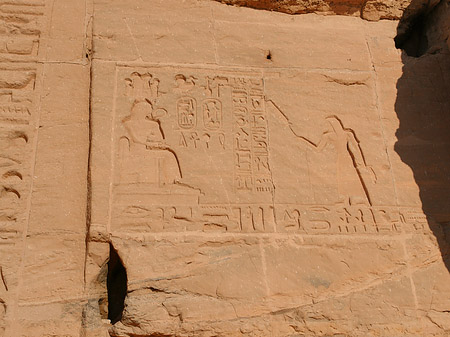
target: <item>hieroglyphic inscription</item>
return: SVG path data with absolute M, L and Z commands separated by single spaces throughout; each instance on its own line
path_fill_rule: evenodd
M 237 191 L 272 192 L 273 188 L 269 165 L 268 134 L 268 126 L 264 100 L 263 81 L 259 80 L 240 78 L 234 78 L 232 86 L 234 127 L 235 173 L 235 187 Z
M 40 2 L 24 1 L 10 1 L 0 4 L 0 58 L 15 61 L 34 61 L 38 55 L 41 33 L 41 28 L 43 24 L 44 10 L 44 4 Z
M 203 122 L 206 129 L 214 131 L 220 129 L 222 125 L 222 105 L 220 101 L 216 99 L 208 99 L 203 102 L 202 106 L 203 116 Z
M 14 245 L 20 237 L 26 217 L 26 209 L 30 180 L 31 159 L 33 155 L 29 145 L 33 136 L 33 115 L 35 100 L 35 92 L 37 73 L 37 66 L 33 64 L 37 59 L 44 20 L 45 4 L 39 1 L 9 1 L 0 3 L 0 60 L 2 64 L 0 68 L 0 246 L 7 246 Z
M 195 127 L 197 123 L 197 105 L 195 99 L 188 97 L 183 97 L 178 99 L 177 103 L 178 125 L 183 129 L 191 129 Z
M 404 228 L 414 232 L 417 228 L 405 217 L 408 211 L 391 208 L 385 208 L 361 206 L 321 206 L 288 205 L 281 207 L 277 207 L 278 228 L 280 232 L 293 232 L 313 234 L 318 233 L 333 233 L 337 234 L 366 233 L 372 234 L 395 233 L 400 233 Z
M 26 204 L 29 181 L 30 160 L 32 156 L 29 145 L 30 141 L 31 126 L 27 125 L 31 116 L 30 109 L 26 114 L 26 124 L 12 118 L 0 122 L 0 245 L 13 245 L 20 236 L 26 216 Z
M 8 68 L 0 69 L 0 124 L 17 125 L 26 125 L 30 123 L 33 95 L 35 87 L 36 73 L 36 69 L 31 67 L 14 67 Z
M 179 141 L 178 146 L 191 149 L 203 149 L 207 150 L 214 149 L 225 149 L 225 133 L 217 133 L 201 132 L 194 131 L 190 132 L 180 132 Z
M 0 67 L 0 248 L 9 251 L 19 244 L 25 230 L 28 213 L 27 207 L 30 189 L 33 152 L 30 145 L 34 136 L 35 122 L 35 97 L 36 81 L 38 74 L 38 66 L 34 64 L 37 60 L 44 17 L 44 4 L 39 2 L 23 1 L 14 1 L 0 2 L 0 59 L 2 63 Z M 4 273 L 11 274 L 10 267 L 21 262 L 17 260 L 8 262 L 4 261 L 0 262 L 0 335 L 2 330 L 2 317 L 6 314 L 9 304 L 8 287 Z
M 337 164 L 336 177 L 337 193 L 330 197 L 330 204 L 277 203 L 270 164 L 269 121 L 265 106 L 271 103 L 265 97 L 263 80 L 257 76 L 242 76 L 231 71 L 218 75 L 206 70 L 190 69 L 183 73 L 162 67 L 136 70 L 130 74 L 129 68 L 124 68 L 118 85 L 125 91 L 124 99 L 118 102 L 116 133 L 118 156 L 118 175 L 114 182 L 114 207 L 112 219 L 114 230 L 159 232 L 206 231 L 261 233 L 333 234 L 339 235 L 366 234 L 378 235 L 421 232 L 425 229 L 426 219 L 420 210 L 373 205 L 371 192 L 377 181 L 376 174 L 367 163 L 356 132 L 349 128 L 336 116 L 327 116 L 328 128 L 316 143 L 302 135 L 280 110 L 275 111 L 274 117 L 287 124 L 286 131 L 294 134 L 296 140 L 318 155 L 333 148 Z
M 35 85 L 37 69 L 28 65 L 11 65 L 5 64 L 0 70 L 0 245 L 14 245 L 21 234 L 26 216 L 26 204 L 28 187 L 30 182 L 29 177 L 30 161 L 32 157 L 29 146 L 32 135 L 32 123 Z
M 339 235 L 362 234 L 382 235 L 386 234 L 419 233 L 424 232 L 426 221 L 423 217 L 423 213 L 419 210 L 405 208 L 401 209 L 392 208 L 368 207 L 321 206 L 289 205 L 262 205 L 248 204 L 232 205 L 219 204 L 215 205 L 172 206 L 168 205 L 130 206 L 124 207 L 118 217 L 117 222 L 123 230 L 150 231 L 209 231 L 255 233 L 292 233 L 313 235 L 318 234 L 334 234 Z
M 221 148 L 225 149 L 225 134 L 223 130 L 222 119 L 223 110 L 219 88 L 218 79 L 206 77 L 186 76 L 178 73 L 175 77 L 175 85 L 172 92 L 176 95 L 181 95 L 177 102 L 177 108 L 178 127 L 180 128 L 178 145 L 182 147 L 190 149 L 211 150 Z M 228 78 L 224 77 L 219 80 L 222 86 L 228 82 Z

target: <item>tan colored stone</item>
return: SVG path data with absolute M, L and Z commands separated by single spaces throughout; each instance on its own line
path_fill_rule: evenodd
M 205 2 L 184 3 L 181 8 L 190 25 L 182 23 L 183 31 L 169 36 L 159 32 L 182 17 L 170 2 L 154 4 L 159 12 L 166 10 L 169 15 L 153 20 L 153 10 L 141 1 L 135 8 L 118 6 L 127 19 L 113 27 L 108 22 L 118 19 L 111 7 L 97 1 L 95 8 L 103 13 L 94 30 L 94 43 L 101 58 L 94 60 L 93 131 L 94 135 L 93 168 L 93 213 L 97 231 L 103 229 L 120 255 L 127 272 L 128 293 L 122 318 L 109 330 L 112 336 L 150 335 L 291 336 L 416 336 L 425 332 L 436 337 L 446 335 L 445 301 L 436 309 L 424 309 L 429 300 L 422 294 L 448 291 L 427 289 L 429 282 L 419 277 L 427 264 L 445 269 L 438 246 L 423 212 L 420 192 L 413 171 L 395 149 L 399 125 L 397 87 L 404 79 L 402 54 L 394 45 L 397 22 L 368 23 L 356 18 L 307 15 L 293 17 Z M 121 52 L 121 32 L 127 30 L 134 46 Z M 185 48 L 186 54 L 176 54 L 176 48 Z M 439 211 L 426 213 L 438 217 Z M 430 220 L 432 231 L 437 224 Z
M 3 336 L 79 336 L 82 313 L 83 280 L 87 199 L 87 168 L 88 144 L 89 64 L 84 53 L 86 40 L 86 11 L 85 2 L 77 1 L 69 2 L 59 1 L 11 1 L 0 4 L 2 34 L 0 46 L 0 58 L 2 62 L 1 107 L 0 114 L 1 196 L 0 200 L 1 246 L 0 261 L 3 289 L 0 295 L 4 310 L 0 315 Z
M 132 0 L 52 1 L 13 0 L 0 4 L 0 314 L 0 336 L 148 337 L 153 336 L 355 337 L 364 336 L 449 336 L 450 328 L 448 224 L 450 220 L 449 146 L 450 66 L 448 55 L 448 2 L 373 1 L 333 2 L 289 1 Z

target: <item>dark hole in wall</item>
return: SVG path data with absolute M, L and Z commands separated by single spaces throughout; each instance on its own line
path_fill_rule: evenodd
M 110 255 L 108 265 L 107 283 L 108 303 L 108 319 L 114 324 L 122 319 L 122 316 L 125 305 L 125 300 L 127 293 L 127 272 L 118 253 L 114 248 L 112 244 L 110 244 Z
M 414 19 L 411 22 L 406 29 L 395 37 L 395 44 L 396 48 L 404 50 L 408 56 L 415 57 L 419 57 L 423 55 L 427 52 L 428 48 L 428 41 L 426 33 L 426 17 L 427 17 L 425 13 L 421 13 Z

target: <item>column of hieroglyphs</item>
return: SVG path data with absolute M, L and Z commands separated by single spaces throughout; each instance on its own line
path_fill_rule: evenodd
M 69 336 L 78 336 L 81 323 L 81 300 L 83 285 L 84 240 L 86 212 L 88 133 L 89 64 L 87 56 L 87 7 L 85 1 L 10 0 L 0 2 L 0 274 L 0 334 L 7 336 L 41 336 L 57 332 Z

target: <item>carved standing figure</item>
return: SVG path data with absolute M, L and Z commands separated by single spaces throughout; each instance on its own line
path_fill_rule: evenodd
M 369 177 L 374 175 L 366 164 L 359 142 L 353 130 L 344 127 L 340 119 L 334 115 L 326 118 L 328 125 L 328 129 L 322 134 L 321 138 L 317 144 L 303 136 L 297 134 L 290 122 L 289 125 L 290 129 L 296 136 L 304 141 L 317 151 L 321 151 L 329 145 L 334 145 L 337 157 L 337 183 L 340 202 L 347 204 L 366 203 L 372 206 L 372 203 L 368 189 Z

